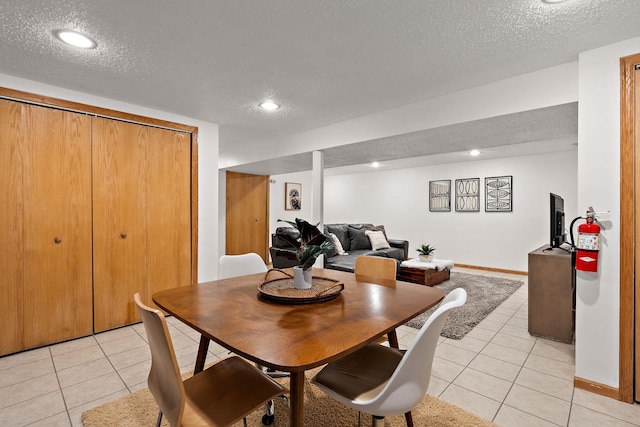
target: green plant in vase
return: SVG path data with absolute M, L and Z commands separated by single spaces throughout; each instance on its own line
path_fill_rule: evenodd
M 436 248 L 427 244 L 422 244 L 419 248 L 415 249 L 419 252 L 421 261 L 425 262 L 429 262 L 432 260 L 433 256 L 434 255 L 432 255 Z
M 333 248 L 333 244 L 324 234 L 320 232 L 316 225 L 311 224 L 304 220 L 296 218 L 295 222 L 284 220 L 277 220 L 280 222 L 285 222 L 297 229 L 300 233 L 300 239 L 296 239 L 288 235 L 283 235 L 282 238 L 296 248 L 296 257 L 298 261 L 298 267 L 294 267 L 294 282 L 296 274 L 296 268 L 299 268 L 305 275 L 305 281 L 309 285 L 305 287 L 311 287 L 311 269 L 318 257 L 328 252 Z M 297 283 L 296 287 L 302 286 Z

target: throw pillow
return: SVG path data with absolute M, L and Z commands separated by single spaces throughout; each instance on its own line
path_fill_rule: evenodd
M 338 255 L 344 255 L 346 254 L 340 241 L 336 235 L 332 233 L 329 233 L 329 237 L 330 237 L 334 245 L 334 248 Z
M 350 242 L 350 251 L 360 250 L 371 249 L 371 245 L 368 238 L 365 234 L 366 229 L 361 226 L 357 228 L 351 225 L 350 225 L 348 229 Z
M 385 237 L 384 233 L 381 231 L 374 231 L 368 230 L 364 232 L 369 239 L 371 243 L 372 249 L 377 250 L 391 248 Z
M 339 239 L 342 246 L 345 251 L 350 251 L 350 241 L 348 232 L 348 228 L 347 224 L 325 224 L 324 231 L 325 229 L 325 235 L 331 233 L 335 234 L 338 239 Z
M 366 229 L 372 231 L 382 231 L 382 232 L 384 235 L 385 239 L 389 240 L 388 239 L 384 225 L 372 226 L 374 225 L 372 225 L 366 226 Z

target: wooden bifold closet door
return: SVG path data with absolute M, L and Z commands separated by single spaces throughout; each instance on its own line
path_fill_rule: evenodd
M 193 285 L 196 270 L 197 202 L 193 189 L 197 187 L 197 128 L 0 88 L 0 104 L 0 232 L 4 240 L 0 260 L 0 356 L 88 335 L 140 321 L 132 297 L 137 291 L 149 303 L 153 293 L 168 288 Z
M 98 332 L 139 321 L 139 317 L 132 296 L 139 291 L 144 301 L 150 301 L 153 292 L 173 287 L 191 285 L 191 134 L 102 118 L 94 118 L 92 138 L 94 249 L 94 331 Z
M 86 335 L 92 333 L 91 180 L 91 118 L 83 114 L 64 111 L 7 100 L 0 100 L 0 232 L 3 237 L 3 250 L 0 259 L 0 323 L 4 331 L 0 335 L 0 355 Z

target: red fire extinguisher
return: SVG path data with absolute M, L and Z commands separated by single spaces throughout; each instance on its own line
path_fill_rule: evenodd
M 598 262 L 598 256 L 600 245 L 600 232 L 601 228 L 594 220 L 593 216 L 587 215 L 586 223 L 579 225 L 578 230 L 578 239 L 576 255 L 576 269 L 581 271 L 590 272 L 597 272 Z

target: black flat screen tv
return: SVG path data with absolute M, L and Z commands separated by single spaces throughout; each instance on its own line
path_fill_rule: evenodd
M 566 242 L 565 224 L 564 203 L 563 198 L 553 193 L 550 193 L 550 246 L 553 248 L 557 248 Z

